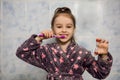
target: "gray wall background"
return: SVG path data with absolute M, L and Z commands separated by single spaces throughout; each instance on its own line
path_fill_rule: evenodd
M 113 56 L 114 60 L 111 72 L 110 75 L 104 80 L 120 80 L 120 0 L 0 0 L 0 29 L 0 80 L 45 80 L 45 77 L 47 73 L 43 70 L 41 69 L 26 63 L 23 61 L 17 58 L 15 54 L 18 47 L 19 46 L 34 33 L 37 34 L 41 31 L 46 29 L 50 29 L 50 22 L 53 15 L 54 10 L 58 7 L 62 6 L 66 6 L 70 8 L 73 12 L 76 18 L 77 24 L 76 35 L 76 39 L 79 44 L 85 47 L 93 52 L 95 48 L 95 41 L 96 37 L 100 37 L 109 40 L 110 44 L 109 50 Z M 84 80 L 97 80 L 93 78 L 86 72 L 83 74 Z M 48 40 L 45 41 L 48 42 Z

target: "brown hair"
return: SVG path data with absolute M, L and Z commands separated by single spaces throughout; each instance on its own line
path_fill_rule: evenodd
M 68 7 L 60 7 L 56 9 L 54 13 L 54 15 L 51 22 L 51 28 L 53 28 L 54 24 L 54 22 L 56 18 L 57 17 L 62 14 L 66 14 L 67 15 L 71 18 L 73 22 L 74 28 L 76 28 L 76 21 L 74 16 L 71 11 Z M 72 42 L 73 40 L 75 43 L 74 35 L 72 38 Z
M 54 23 L 54 22 L 56 18 L 57 17 L 61 14 L 65 14 L 69 15 L 69 16 L 73 21 L 74 27 L 76 27 L 76 21 L 74 16 L 71 11 L 68 7 L 60 7 L 62 8 L 57 8 L 54 13 L 54 15 L 51 22 L 51 27 L 53 27 Z

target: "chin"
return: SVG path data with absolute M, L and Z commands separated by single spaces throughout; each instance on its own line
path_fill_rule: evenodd
M 70 40 L 62 39 L 58 41 L 61 43 L 66 43 L 72 41 Z

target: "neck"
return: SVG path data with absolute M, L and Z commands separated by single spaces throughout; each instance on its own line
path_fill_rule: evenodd
M 66 50 L 68 46 L 71 42 L 72 41 L 65 42 L 61 42 L 59 41 L 58 43 L 62 49 L 63 51 L 67 51 Z

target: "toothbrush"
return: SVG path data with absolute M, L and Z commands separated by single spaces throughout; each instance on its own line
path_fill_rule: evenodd
M 58 36 L 57 35 L 53 35 L 52 38 L 62 38 L 62 39 L 66 37 L 64 35 Z M 42 34 L 38 34 L 39 37 L 44 37 L 44 34 L 40 33 Z

